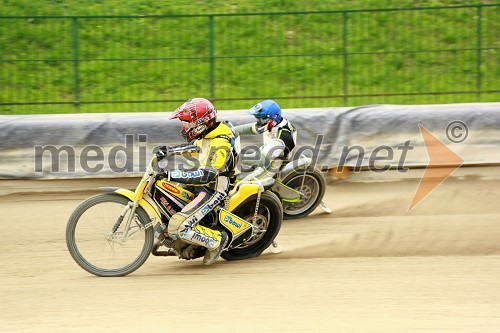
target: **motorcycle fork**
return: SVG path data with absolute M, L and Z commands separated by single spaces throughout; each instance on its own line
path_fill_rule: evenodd
M 144 176 L 141 181 L 138 185 L 136 189 L 134 195 L 134 201 L 130 201 L 124 208 L 113 227 L 112 232 L 113 235 L 121 236 L 121 241 L 125 241 L 129 235 L 130 228 L 135 216 L 135 212 L 138 206 L 139 206 L 138 202 L 142 199 L 145 192 L 149 192 L 152 182 L 150 182 L 150 176 L 148 177 Z M 117 230 L 123 221 L 128 211 L 130 211 L 127 219 L 125 223 L 123 232 L 117 234 Z M 142 224 L 138 223 L 141 230 L 143 230 L 154 224 L 151 222 L 144 226 Z

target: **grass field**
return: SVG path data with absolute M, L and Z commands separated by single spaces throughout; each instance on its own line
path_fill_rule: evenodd
M 247 108 L 262 98 L 276 98 L 284 108 L 395 103 L 419 104 L 488 101 L 500 101 L 500 92 L 455 94 L 449 92 L 493 91 L 500 88 L 500 6 L 391 11 L 361 11 L 302 14 L 297 11 L 317 11 L 427 7 L 495 3 L 491 1 L 376 1 L 263 1 L 87 1 L 82 2 L 58 0 L 49 1 L 3 0 L 0 5 L 0 114 L 33 113 L 111 112 L 157 111 L 171 110 L 187 98 L 197 96 L 212 98 L 219 109 Z M 236 15 L 245 13 L 269 13 L 264 15 Z M 229 14 L 212 16 L 206 14 Z

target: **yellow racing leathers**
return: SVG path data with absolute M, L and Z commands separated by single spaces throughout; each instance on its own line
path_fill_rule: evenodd
M 218 249 L 221 244 L 221 232 L 199 225 L 199 221 L 206 215 L 225 200 L 229 187 L 229 177 L 233 175 L 237 169 L 237 158 L 239 153 L 238 136 L 227 123 L 217 122 L 214 127 L 193 143 L 200 148 L 200 152 L 194 156 L 199 163 L 194 169 L 186 170 L 168 170 L 165 175 L 171 181 L 194 186 L 195 198 L 178 213 L 173 215 L 169 222 L 168 229 L 169 236 L 175 239 L 179 238 L 188 243 L 204 246 L 211 251 Z

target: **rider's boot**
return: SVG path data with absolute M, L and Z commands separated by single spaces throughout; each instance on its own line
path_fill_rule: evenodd
M 206 253 L 203 260 L 203 264 L 208 265 L 215 263 L 226 246 L 228 241 L 228 236 L 226 232 L 225 231 L 221 231 L 221 238 L 220 243 L 218 247 L 213 249 L 207 249 Z
M 188 216 L 181 212 L 173 215 L 169 220 L 168 231 L 169 235 L 174 239 L 179 238 L 186 242 L 207 248 L 206 254 L 204 260 L 204 264 L 210 265 L 216 261 L 222 251 L 226 247 L 229 236 L 223 231 L 216 230 L 196 224 L 196 216 Z

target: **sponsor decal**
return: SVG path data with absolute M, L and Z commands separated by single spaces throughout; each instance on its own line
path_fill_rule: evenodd
M 199 220 L 199 218 L 195 215 L 196 216 L 192 216 L 192 217 L 187 219 L 185 223 L 189 226 L 191 227 L 195 225 Z
M 205 125 L 201 125 L 197 126 L 197 127 L 193 129 L 193 133 L 198 134 L 199 134 L 206 130 L 207 128 L 207 126 Z
M 177 170 L 172 170 L 174 171 L 170 171 L 170 176 L 173 178 L 181 178 L 181 171 Z
M 180 178 L 184 179 L 195 178 L 203 176 L 203 171 L 201 170 L 191 171 L 187 171 L 175 170 L 170 172 L 170 174 L 172 178 Z
M 242 224 L 237 222 L 234 220 L 233 219 L 230 215 L 226 215 L 224 219 L 224 221 L 234 226 L 239 229 L 242 227 Z
M 176 213 L 176 212 L 170 204 L 164 197 L 160 197 L 160 200 L 162 204 L 167 211 L 168 212 L 172 215 Z
M 225 197 L 225 196 L 222 192 L 218 192 L 215 197 L 213 202 L 211 204 L 210 202 L 203 206 L 201 210 L 201 214 L 204 216 L 222 202 L 222 201 Z
M 208 211 L 207 212 L 211 211 L 213 209 L 224 200 L 225 196 L 224 193 L 221 192 L 217 192 L 216 196 L 214 199 L 213 203 L 209 203 L 204 207 L 202 208 L 208 207 Z
M 203 117 L 192 123 L 190 124 L 194 124 L 191 126 L 193 127 L 206 123 L 212 119 L 211 117 L 211 113 L 209 113 L 209 114 Z M 205 127 L 206 129 L 206 126 Z
M 163 188 L 170 192 L 175 194 L 179 194 L 180 192 L 180 190 L 174 186 L 168 183 L 162 182 L 161 185 Z
M 233 235 L 237 236 L 240 235 L 246 231 L 250 228 L 251 228 L 251 225 L 243 219 L 235 215 L 233 215 L 229 212 L 223 209 L 221 209 L 219 216 L 221 224 L 222 224 L 226 227 L 231 231 Z
M 210 210 L 211 209 L 207 206 L 204 206 L 201 210 L 201 214 L 204 215 L 206 215 Z
M 203 206 L 200 211 L 199 211 L 195 214 L 192 216 L 188 217 L 184 223 L 189 226 L 192 227 L 204 216 L 219 204 L 220 204 L 225 197 L 224 193 L 220 192 L 218 192 L 212 202 L 210 202 Z
M 197 232 L 194 232 L 193 237 L 192 235 L 191 240 L 201 242 L 205 244 L 207 248 L 211 248 L 215 247 L 215 240 L 207 236 L 201 234 Z
M 186 192 L 184 192 L 186 191 L 182 192 L 182 197 L 188 200 L 192 200 L 194 198 Z
M 191 230 L 188 226 L 185 226 L 184 229 L 181 230 L 179 234 L 181 238 L 185 238 L 184 239 L 187 237 L 187 233 Z

